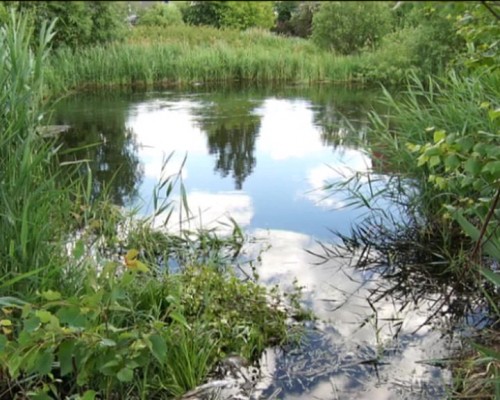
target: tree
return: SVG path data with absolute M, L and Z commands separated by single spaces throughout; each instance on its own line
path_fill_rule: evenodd
M 275 19 L 272 2 L 248 1 L 227 1 L 227 8 L 222 18 L 222 26 L 244 30 L 253 27 L 268 29 L 273 28 Z
M 319 10 L 313 15 L 313 28 L 312 37 L 315 43 L 322 47 L 331 49 L 342 54 L 349 54 L 354 53 L 367 46 L 374 48 L 382 37 L 391 30 L 391 12 L 388 4 L 384 2 L 344 2 L 336 1 L 321 3 Z
M 164 27 L 183 24 L 182 13 L 176 5 L 170 4 L 161 3 L 157 3 L 151 7 L 145 10 L 139 17 L 138 24 L 140 25 L 155 26 L 159 26 Z
M 191 25 L 208 25 L 220 28 L 222 25 L 222 18 L 224 13 L 228 6 L 226 1 L 194 1 L 187 7 L 183 8 L 183 18 L 185 22 Z
M 184 21 L 193 25 L 209 25 L 219 28 L 228 27 L 243 30 L 252 27 L 257 27 L 269 29 L 274 25 L 274 17 L 273 6 L 271 2 L 248 1 L 196 1 L 184 9 Z
M 13 7 L 16 11 L 28 14 L 36 33 L 33 37 L 37 37 L 43 21 L 57 19 L 55 35 L 51 43 L 54 48 L 64 46 L 75 48 L 80 46 L 103 43 L 122 38 L 125 31 L 125 8 L 123 2 L 92 1 L 16 1 L 7 3 L 7 7 Z

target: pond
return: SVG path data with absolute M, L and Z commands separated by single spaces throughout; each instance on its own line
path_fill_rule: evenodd
M 71 146 L 99 145 L 83 149 L 78 155 L 91 160 L 95 194 L 106 187 L 114 203 L 128 207 L 141 204 L 143 214 L 151 211 L 151 194 L 161 178 L 181 170 L 190 210 L 197 216 L 190 224 L 225 230 L 231 217 L 254 239 L 246 250 L 249 257 L 260 255 L 257 267 L 262 284 L 278 284 L 287 291 L 296 283 L 303 287 L 304 302 L 320 318 L 308 329 L 301 347 L 289 349 L 271 349 L 262 357 L 263 374 L 251 398 L 310 399 L 430 399 L 445 398 L 450 373 L 432 361 L 449 357 L 451 342 L 435 325 L 424 324 L 435 302 L 433 295 L 411 304 L 389 295 L 371 303 L 370 294 L 388 284 L 378 273 L 355 270 L 348 260 L 333 259 L 318 265 L 318 254 L 325 250 L 321 243 L 337 241 L 332 231 L 348 234 L 352 225 L 366 214 L 366 210 L 347 206 L 350 200 L 345 192 L 321 190 L 325 183 L 348 179 L 354 174 L 372 169 L 372 161 L 360 143 L 365 136 L 368 114 L 379 92 L 336 87 L 238 88 L 211 89 L 199 86 L 187 91 L 168 90 L 141 92 L 84 93 L 58 102 L 54 123 L 72 126 L 64 140 Z M 383 178 L 385 171 L 373 171 Z

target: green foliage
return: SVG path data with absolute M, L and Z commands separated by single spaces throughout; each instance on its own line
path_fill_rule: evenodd
M 87 45 L 102 44 L 114 41 L 119 41 L 123 39 L 127 33 L 124 21 L 125 19 L 125 6 L 123 2 L 97 1 L 88 1 L 86 4 L 87 9 L 91 16 L 92 20 L 92 29 Z
M 37 42 L 38 46 L 34 53 L 29 51 L 29 44 L 32 40 L 31 31 L 26 18 L 18 19 L 13 13 L 11 20 L 6 27 L 0 30 L 0 62 L 3 66 L 0 70 L 0 209 L 0 246 L 4 249 L 0 255 L 0 272 L 3 282 L 2 288 L 4 294 L 22 287 L 32 290 L 37 287 L 42 288 L 48 278 L 57 280 L 61 273 L 60 264 L 63 253 L 62 246 L 59 240 L 64 233 L 64 220 L 71 209 L 70 202 L 70 182 L 64 181 L 69 187 L 62 189 L 63 180 L 55 168 L 57 160 L 53 140 L 41 137 L 39 128 L 46 120 L 42 100 L 44 86 L 43 73 L 48 58 L 47 47 L 52 36 L 52 26 L 43 25 Z
M 299 1 L 274 1 L 274 11 L 276 14 L 276 25 L 274 31 L 280 34 L 290 34 L 292 30 L 290 22 L 292 16 L 296 11 L 299 5 Z
M 292 30 L 293 35 L 304 38 L 310 37 L 312 33 L 313 21 L 313 17 L 315 13 L 316 13 L 320 6 L 320 2 L 301 2 L 296 12 L 292 16 L 290 21 L 290 25 Z
M 53 26 L 43 26 L 35 50 L 31 51 L 29 45 L 32 40 L 26 16 L 18 20 L 13 13 L 10 24 L 0 32 L 0 130 L 0 244 L 4 250 L 0 257 L 0 394 L 4 398 L 29 397 L 41 399 L 78 397 L 82 399 L 151 398 L 181 395 L 206 379 L 213 366 L 230 352 L 254 361 L 266 346 L 285 342 L 288 335 L 283 301 L 276 291 L 270 293 L 251 280 L 243 282 L 224 264 L 226 248 L 241 249 L 243 235 L 236 225 L 230 239 L 221 239 L 210 232 L 187 232 L 177 237 L 151 229 L 156 216 L 165 212 L 168 216 L 174 182 L 169 178 L 160 183 L 154 195 L 155 210 L 152 217 L 141 220 L 123 216 L 117 207 L 91 198 L 92 176 L 77 176 L 73 185 L 59 171 L 56 142 L 42 136 L 40 126 L 43 119 L 43 80 Z M 128 250 L 122 263 L 108 251 L 123 243 Z M 181 269 L 174 275 L 165 262 L 172 255 Z M 168 256 L 158 265 L 158 253 Z M 183 202 L 187 206 L 185 191 L 180 186 Z M 142 246 L 139 250 L 129 247 L 131 243 Z
M 215 363 L 229 354 L 238 354 L 249 360 L 254 360 L 267 345 L 284 341 L 287 337 L 286 314 L 280 307 L 282 300 L 275 291 L 273 307 L 269 305 L 265 290 L 251 281 L 244 283 L 233 275 L 203 266 L 190 266 L 179 275 L 156 274 L 126 271 L 116 262 L 108 262 L 99 274 L 95 272 L 95 265 L 88 265 L 80 294 L 64 298 L 61 293 L 54 291 L 43 291 L 36 302 L 29 303 L 3 298 L 3 308 L 0 312 L 1 334 L 0 371 L 6 380 L 0 386 L 4 390 L 21 385 L 26 389 L 43 391 L 45 387 L 54 394 L 63 397 L 70 387 L 79 392 L 91 389 L 101 394 L 102 398 L 111 398 L 118 393 L 127 392 L 129 396 L 141 394 L 151 396 L 158 391 L 166 389 L 170 395 L 179 396 L 203 382 Z M 29 374 L 33 377 L 29 382 L 21 383 L 23 374 Z
M 243 30 L 254 27 L 269 29 L 274 26 L 274 14 L 272 4 L 271 2 L 251 1 L 227 1 L 227 9 L 223 15 L 222 22 L 222 27 L 233 28 Z
M 184 21 L 188 24 L 193 25 L 209 25 L 218 28 L 222 27 L 223 16 L 226 11 L 228 6 L 226 1 L 193 1 L 189 6 L 182 9 Z
M 391 19 L 392 17 L 390 9 L 387 3 L 381 2 L 336 2 L 322 2 L 318 11 L 314 14 L 312 38 L 316 43 L 324 48 L 330 49 L 342 54 L 349 54 L 357 52 L 363 48 L 375 48 L 378 43 L 385 34 L 389 32 L 392 23 Z
M 497 6 L 494 2 L 486 2 L 478 3 L 468 3 L 457 5 L 461 13 L 456 19 L 457 33 L 464 39 L 467 44 L 467 51 L 462 53 L 457 57 L 456 64 L 460 65 L 462 62 L 467 68 L 474 69 L 487 67 L 494 70 L 498 68 L 499 62 L 499 50 L 498 37 L 500 37 L 500 29 L 499 16 L 493 15 Z
M 227 27 L 242 30 L 252 27 L 259 27 L 269 29 L 274 25 L 274 16 L 272 2 L 244 1 L 245 2 L 233 1 L 196 1 L 191 3 L 190 6 L 185 8 L 183 16 L 186 23 L 194 25 L 209 25 L 218 28 Z
M 295 81 L 307 83 L 319 81 L 332 81 L 343 82 L 351 80 L 352 72 L 360 62 L 359 57 L 331 57 L 331 53 L 319 49 L 310 42 L 299 38 L 285 38 L 255 29 L 244 32 L 233 30 L 220 30 L 209 27 L 176 26 L 167 28 L 135 27 L 128 43 L 110 45 L 105 47 L 97 46 L 74 53 L 67 51 L 60 51 L 51 58 L 47 78 L 53 91 L 58 91 L 85 86 L 103 86 L 136 84 L 151 85 L 158 82 L 173 84 L 184 84 L 195 81 L 228 83 L 236 81 L 273 82 Z
M 386 103 L 390 111 L 390 121 L 373 114 L 373 139 L 375 149 L 382 149 L 387 158 L 383 161 L 390 170 L 404 172 L 417 180 L 422 198 L 418 201 L 427 211 L 423 214 L 433 216 L 437 214 L 444 215 L 442 204 L 473 206 L 485 209 L 482 197 L 491 198 L 494 189 L 495 175 L 496 149 L 499 145 L 498 122 L 495 111 L 498 107 L 497 84 L 495 76 L 473 77 L 462 77 L 450 72 L 447 78 L 435 79 L 430 78 L 423 84 L 416 76 L 412 80 L 404 97 L 395 98 L 386 92 Z
M 53 47 L 67 46 L 74 48 L 81 46 L 101 43 L 122 38 L 125 32 L 124 13 L 124 5 L 119 2 L 93 1 L 76 1 L 72 2 L 56 1 L 21 1 L 14 5 L 17 11 L 26 13 L 30 16 L 31 22 L 35 28 L 35 32 L 37 35 L 43 22 L 57 18 L 56 33 L 51 43 Z
M 275 11 L 277 15 L 276 22 L 275 32 L 291 36 L 296 36 L 306 38 L 311 35 L 312 29 L 313 14 L 317 11 L 320 3 L 315 1 L 311 2 L 287 1 L 275 1 Z
M 153 26 L 165 27 L 170 26 L 183 24 L 182 14 L 178 7 L 172 4 L 157 3 L 152 6 L 146 9 L 143 13 L 139 15 L 138 25 Z

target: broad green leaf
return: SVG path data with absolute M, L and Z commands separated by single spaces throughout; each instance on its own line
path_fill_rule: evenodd
M 30 400 L 53 400 L 52 396 L 51 398 L 47 393 L 41 392 L 37 392 L 39 393 L 30 394 L 29 397 Z
M 445 166 L 448 171 L 452 171 L 456 169 L 460 164 L 460 162 L 459 157 L 453 154 L 448 156 L 445 159 Z
M 24 331 L 31 333 L 35 331 L 41 326 L 41 322 L 39 318 L 35 316 L 32 316 L 24 320 Z
M 129 382 L 133 380 L 133 370 L 129 368 L 125 367 L 124 366 L 117 374 L 117 378 L 122 382 Z
M 438 156 L 442 153 L 441 149 L 439 147 L 433 146 L 431 147 L 429 147 L 424 153 L 427 157 Z
M 95 400 L 96 392 L 92 390 L 87 390 L 80 398 L 80 400 Z
M 465 171 L 475 176 L 481 171 L 482 164 L 476 159 L 474 158 L 469 158 L 466 162 L 464 166 Z
M 53 361 L 54 363 L 54 356 L 51 351 L 47 350 L 37 355 L 34 366 L 35 371 L 42 375 L 46 375 L 51 372 Z
M 61 295 L 60 292 L 49 290 L 44 292 L 43 293 L 42 291 L 41 296 L 48 301 L 54 301 L 59 300 L 61 299 Z
M 73 371 L 73 351 L 75 347 L 75 343 L 74 340 L 64 340 L 60 345 L 58 351 L 58 356 L 60 364 L 61 376 L 64 376 Z
M 138 271 L 144 272 L 148 272 L 149 270 L 149 269 L 145 264 L 140 261 L 136 261 L 136 267 Z
M 64 307 L 59 310 L 56 314 L 62 324 L 66 324 L 73 327 L 85 327 L 87 324 L 87 319 L 81 312 L 80 308 L 76 306 L 67 306 L 69 307 Z
M 479 143 L 474 146 L 473 151 L 479 154 L 481 157 L 486 156 L 487 152 L 487 151 L 490 146 L 485 143 Z
M 500 159 L 500 146 L 489 146 L 487 150 L 487 156 L 490 157 Z
M 136 249 L 131 249 L 126 253 L 125 258 L 131 260 L 137 258 L 138 254 L 139 256 L 139 251 Z
M 48 323 L 51 319 L 52 314 L 48 311 L 44 310 L 37 310 L 35 313 L 36 316 L 40 319 L 41 323 Z
M 440 164 L 441 160 L 439 156 L 432 156 L 429 161 L 429 163 L 430 167 L 434 167 Z
M 422 166 L 426 164 L 429 158 L 427 155 L 423 154 L 417 158 L 418 161 L 417 166 Z
M 150 349 L 152 354 L 160 363 L 164 363 L 166 361 L 167 355 L 167 347 L 165 339 L 162 336 L 154 334 L 156 335 L 150 335 L 149 339 L 151 343 L 151 347 Z
M 434 138 L 433 136 L 434 142 L 434 143 L 438 143 L 439 141 L 444 140 L 446 136 L 446 132 L 442 130 L 438 130 L 434 132 Z
M 104 363 L 105 364 L 99 367 L 99 371 L 103 374 L 107 376 L 114 376 L 116 373 L 117 367 L 121 364 L 122 364 L 121 360 L 113 359 L 112 360 Z
M 492 122 L 496 120 L 496 119 L 500 117 L 500 108 L 496 108 L 498 109 L 488 111 L 488 115 L 489 117 Z
M 493 161 L 489 162 L 483 167 L 482 172 L 488 172 L 492 174 L 495 178 L 499 178 L 500 176 L 500 161 Z

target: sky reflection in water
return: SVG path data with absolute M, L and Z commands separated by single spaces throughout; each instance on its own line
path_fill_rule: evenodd
M 319 189 L 326 183 L 371 169 L 372 163 L 364 151 L 355 146 L 356 138 L 363 134 L 366 118 L 366 106 L 337 97 L 303 94 L 208 93 L 186 94 L 159 92 L 99 100 L 99 96 L 68 100 L 60 105 L 58 122 L 72 125 L 84 135 L 90 130 L 109 143 L 118 143 L 106 126 L 106 115 L 114 114 L 116 138 L 121 130 L 130 133 L 125 142 L 110 151 L 116 158 L 108 159 L 101 152 L 87 156 L 101 160 L 95 165 L 97 177 L 113 168 L 113 163 L 129 163 L 122 168 L 130 177 L 126 180 L 129 193 L 116 193 L 117 202 L 125 204 L 137 203 L 139 198 L 149 204 L 152 191 L 160 179 L 165 156 L 173 152 L 163 176 L 178 173 L 186 153 L 187 157 L 182 173 L 190 208 L 197 217 L 190 225 L 225 228 L 219 222 L 231 217 L 257 241 L 246 249 L 249 256 L 256 256 L 262 248 L 271 245 L 263 254 L 258 269 L 262 282 L 290 288 L 295 277 L 303 288 L 305 301 L 322 321 L 309 335 L 310 342 L 303 350 L 278 357 L 272 350 L 264 356 L 270 378 L 261 383 L 264 398 L 278 388 L 283 389 L 279 399 L 391 399 L 444 397 L 440 381 L 449 377 L 440 370 L 417 361 L 446 356 L 445 342 L 428 327 L 412 333 L 426 318 L 426 311 L 432 301 L 398 311 L 401 305 L 393 298 L 383 299 L 372 308 L 366 299 L 370 290 L 381 283 L 376 276 L 365 277 L 344 263 L 332 261 L 319 267 L 312 264 L 318 260 L 304 250 L 320 251 L 317 240 L 333 240 L 329 229 L 348 234 L 352 223 L 359 219 L 366 210 L 343 209 L 347 202 L 345 193 L 327 193 Z M 383 364 L 376 370 L 373 365 L 359 363 L 379 357 Z M 350 131 L 344 117 L 349 119 L 356 130 Z M 367 99 L 362 92 L 356 99 Z M 151 212 L 151 204 L 142 211 Z M 399 328 L 398 339 L 392 339 Z

